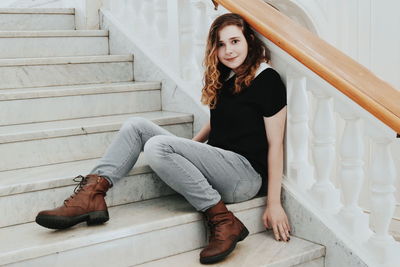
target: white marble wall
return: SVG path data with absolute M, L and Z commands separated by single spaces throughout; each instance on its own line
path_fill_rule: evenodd
M 400 65 L 400 16 L 397 15 L 400 8 L 400 2 L 396 0 L 387 0 L 383 1 L 371 0 L 339 0 L 335 1 L 305 0 L 284 0 L 279 2 L 281 6 L 289 6 L 293 8 L 283 9 L 282 12 L 294 18 L 300 14 L 303 21 L 312 21 L 318 35 L 338 48 L 371 70 L 377 75 L 400 91 L 400 77 L 399 73 Z M 293 7 L 293 3 L 298 6 L 297 11 Z

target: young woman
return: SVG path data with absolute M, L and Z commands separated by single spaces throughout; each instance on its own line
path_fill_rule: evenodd
M 108 220 L 108 213 L 104 198 L 107 190 L 113 185 L 117 185 L 119 179 L 127 175 L 136 162 L 140 152 L 143 150 L 148 163 L 163 181 L 176 191 L 184 196 L 197 210 L 205 213 L 211 232 L 208 246 L 200 252 L 200 262 L 205 263 L 216 262 L 226 257 L 235 248 L 236 243 L 244 239 L 249 233 L 243 223 L 228 210 L 224 203 L 233 203 L 249 200 L 260 192 L 267 193 L 267 205 L 262 219 L 267 229 L 272 227 L 276 240 L 289 241 L 290 226 L 280 200 L 283 163 L 283 141 L 286 113 L 286 95 L 285 88 L 278 73 L 268 66 L 269 50 L 254 33 L 246 22 L 238 14 L 226 14 L 217 18 L 213 23 L 209 32 L 205 57 L 204 87 L 202 91 L 202 102 L 210 107 L 210 120 L 192 140 L 177 137 L 151 122 L 140 118 L 132 118 L 126 121 L 106 153 L 89 175 L 82 178 L 77 191 L 58 208 L 40 212 L 35 221 L 42 226 L 54 229 L 66 228 L 83 221 L 92 224 L 102 223 Z

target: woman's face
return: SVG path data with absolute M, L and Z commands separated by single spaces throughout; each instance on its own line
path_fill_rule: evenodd
M 217 53 L 218 58 L 220 62 L 226 66 L 234 71 L 244 62 L 247 56 L 248 52 L 248 45 L 246 40 L 242 32 L 241 28 L 235 25 L 229 25 L 222 28 L 219 32 L 219 37 Z

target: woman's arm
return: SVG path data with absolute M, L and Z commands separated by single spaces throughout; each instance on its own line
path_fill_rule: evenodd
M 192 138 L 192 140 L 200 142 L 204 142 L 208 140 L 208 138 L 211 128 L 210 122 L 207 122 L 202 128 L 197 135 Z
M 268 144 L 268 181 L 267 204 L 263 217 L 263 221 L 265 226 L 273 229 L 276 240 L 281 240 L 288 241 L 289 239 L 290 226 L 286 214 L 281 205 L 281 187 L 283 172 L 283 142 L 287 109 L 284 107 L 276 114 L 270 117 L 264 117 L 264 121 L 265 125 Z

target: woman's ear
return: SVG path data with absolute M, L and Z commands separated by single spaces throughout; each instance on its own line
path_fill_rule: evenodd
M 250 37 L 253 42 L 255 38 L 254 34 L 250 34 Z

